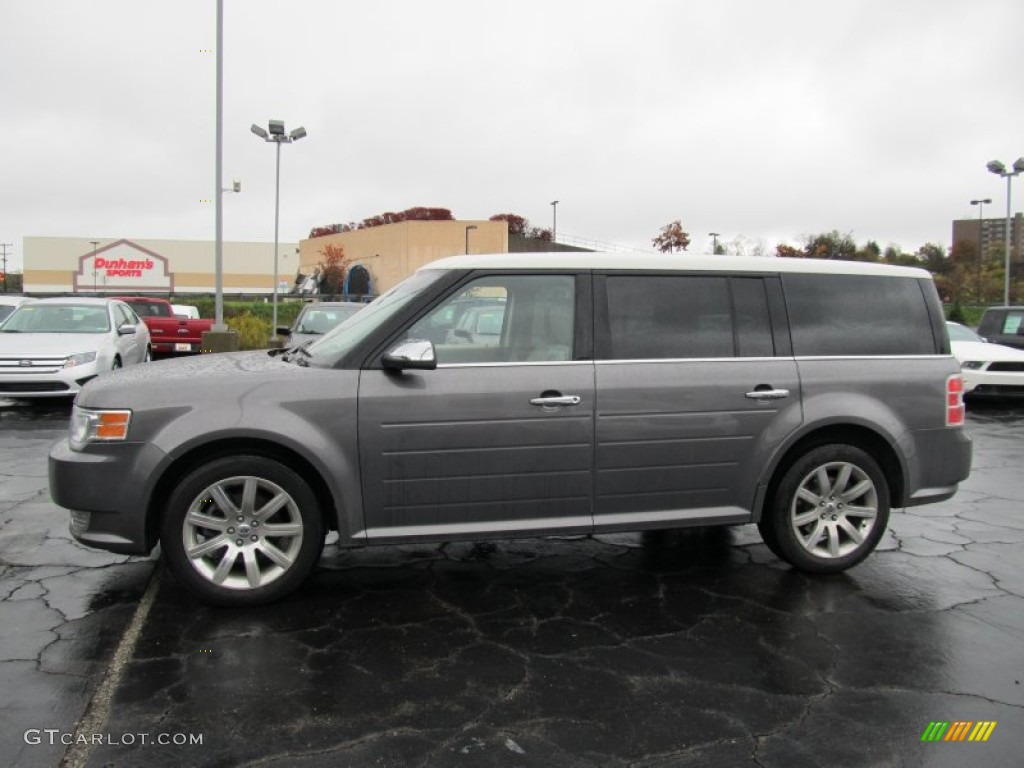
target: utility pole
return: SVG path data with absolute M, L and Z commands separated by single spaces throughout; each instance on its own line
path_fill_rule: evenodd
M 7 249 L 13 247 L 13 244 L 7 243 L 0 243 L 0 248 L 2 248 L 2 263 L 3 285 L 3 292 L 8 293 L 7 268 L 7 255 L 8 257 Z

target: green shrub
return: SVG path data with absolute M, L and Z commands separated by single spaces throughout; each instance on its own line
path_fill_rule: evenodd
M 269 320 L 264 320 L 248 311 L 236 315 L 227 321 L 228 326 L 238 333 L 240 350 L 253 350 L 268 348 L 271 331 Z

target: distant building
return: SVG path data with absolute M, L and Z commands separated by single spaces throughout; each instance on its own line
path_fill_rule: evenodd
M 1005 232 L 1006 218 L 1001 218 L 985 218 L 980 221 L 980 233 L 978 219 L 970 219 L 954 220 L 952 224 L 952 242 L 954 246 L 960 242 L 971 243 L 977 250 L 980 243 L 980 252 L 987 255 L 992 247 L 1005 242 Z M 1024 232 L 1024 214 L 1017 212 L 1011 220 L 1011 259 L 1014 264 L 1020 264 L 1024 259 L 1024 244 L 1021 237 Z
M 387 290 L 424 265 L 445 257 L 467 254 L 550 251 L 586 251 L 592 249 L 530 238 L 510 236 L 506 221 L 474 220 L 409 221 L 358 229 L 304 240 L 299 243 L 299 271 L 305 278 L 301 283 L 303 291 L 314 292 L 318 266 L 324 259 L 323 251 L 327 245 L 342 246 L 349 274 L 344 291 L 349 294 L 378 294 Z
M 115 294 L 153 293 L 158 294 L 213 293 L 215 288 L 215 245 L 213 241 L 158 240 L 117 238 L 98 239 L 95 249 L 90 238 L 25 237 L 23 243 L 24 265 L 24 292 L 31 294 L 60 294 L 64 293 Z M 256 242 L 223 242 L 223 290 L 230 294 L 271 294 L 273 290 L 273 244 Z M 295 243 L 279 243 L 279 291 L 290 290 L 297 263 Z

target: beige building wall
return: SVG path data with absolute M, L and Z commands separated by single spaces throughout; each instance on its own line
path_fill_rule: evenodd
M 300 271 L 309 276 L 324 258 L 322 251 L 327 244 L 342 246 L 350 266 L 363 265 L 372 277 L 371 289 L 374 294 L 384 292 L 421 267 L 435 260 L 466 253 L 467 227 L 477 227 L 468 231 L 468 253 L 508 253 L 508 225 L 502 221 L 472 220 L 453 221 L 409 221 L 357 230 L 304 240 L 299 243 Z
M 213 293 L 215 281 L 215 244 L 211 241 L 157 240 L 124 238 L 100 239 L 96 247 L 97 263 L 103 265 L 93 272 L 93 246 L 90 238 L 29 237 L 24 239 L 24 292 L 32 293 L 94 292 L 113 294 L 141 290 L 183 293 Z M 223 288 L 226 293 L 271 293 L 273 289 L 273 244 L 256 242 L 224 242 L 223 247 Z M 289 291 L 298 268 L 297 243 L 279 243 L 278 280 L 285 282 Z M 152 267 L 135 270 L 109 270 L 101 260 L 120 264 L 134 261 L 153 262 Z M 117 274 L 130 271 L 143 274 Z

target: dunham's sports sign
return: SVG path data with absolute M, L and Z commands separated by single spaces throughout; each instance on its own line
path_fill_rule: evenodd
M 102 292 L 107 291 L 122 292 L 126 289 L 173 291 L 173 275 L 168 268 L 168 259 L 127 240 L 119 240 L 98 250 L 94 254 L 90 252 L 79 257 L 79 268 L 74 279 L 74 291 L 79 292 Z

